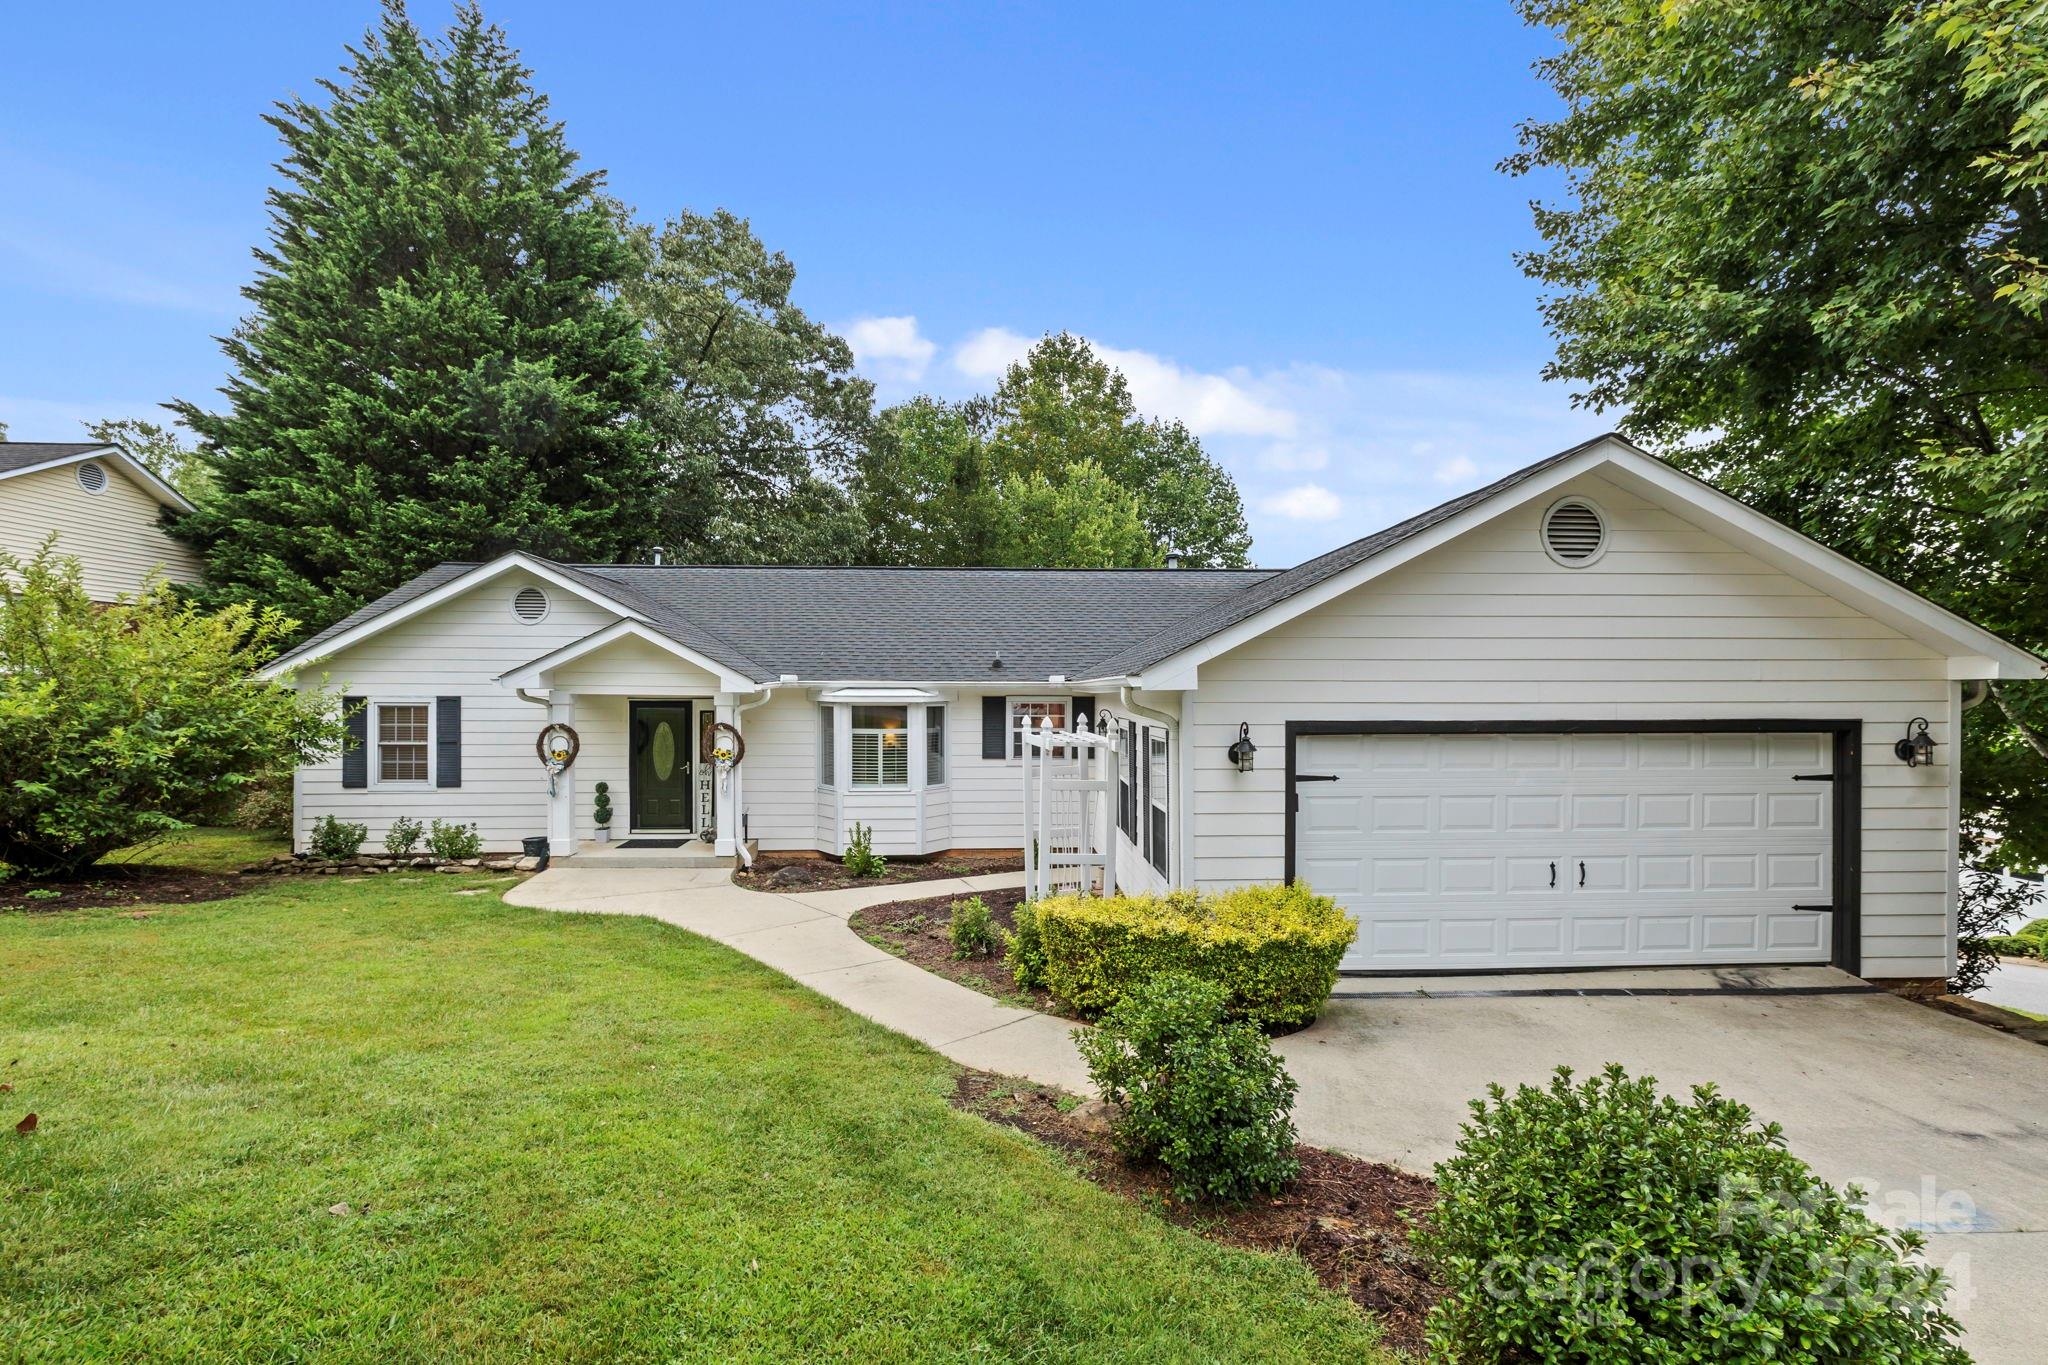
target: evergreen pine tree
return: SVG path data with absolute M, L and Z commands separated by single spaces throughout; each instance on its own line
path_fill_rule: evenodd
M 215 480 L 213 495 L 175 528 L 207 556 L 209 596 L 274 604 L 315 629 L 442 560 L 484 558 L 515 547 L 554 557 L 607 560 L 644 541 L 636 513 L 659 480 L 650 435 L 632 416 L 646 399 L 650 365 L 637 324 L 612 292 L 634 265 L 594 173 L 583 170 L 503 33 L 466 4 L 441 42 L 423 38 L 399 0 L 386 0 L 383 15 L 334 80 L 322 80 L 325 105 L 295 96 L 266 117 L 286 144 L 257 277 L 244 291 L 254 310 L 222 344 L 233 365 L 224 415 L 173 404 L 201 440 Z

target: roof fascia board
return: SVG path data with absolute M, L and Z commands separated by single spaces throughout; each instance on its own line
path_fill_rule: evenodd
M 555 569 L 550 563 L 521 552 L 511 552 L 478 567 L 425 594 L 398 605 L 313 648 L 293 651 L 260 670 L 257 676 L 267 681 L 318 659 L 327 658 L 485 584 L 514 569 L 524 569 L 552 585 L 630 620 L 643 620 L 643 613 L 598 593 Z
M 1649 496 L 1683 516 L 1685 507 L 1697 509 L 1709 524 L 1702 528 L 1948 657 L 1953 679 L 2042 678 L 2047 664 L 1983 628 L 1755 510 L 1710 485 L 1659 460 L 1625 450 L 1606 475 L 1632 491 Z
M 501 675 L 495 680 L 507 689 L 549 687 L 546 674 L 628 637 L 641 639 L 714 676 L 721 692 L 751 692 L 765 686 L 690 648 L 636 619 L 615 622 Z
M 1604 441 L 1574 458 L 1521 482 L 1313 586 L 1280 601 L 1140 671 L 1134 685 L 1144 690 L 1188 690 L 1197 686 L 1200 664 L 1263 634 L 1350 591 L 1520 505 L 1536 499 L 1604 462 L 1612 445 Z M 1125 679 L 1093 678 L 1091 682 L 1121 682 Z
M 107 446 L 54 458 L 34 464 L 0 472 L 0 480 L 36 473 L 94 460 L 109 460 L 117 464 L 130 479 L 140 485 L 162 505 L 188 514 L 195 510 L 193 504 L 141 462 L 117 446 Z

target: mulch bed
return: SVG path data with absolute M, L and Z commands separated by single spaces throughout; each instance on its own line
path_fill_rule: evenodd
M 893 902 L 856 911 L 848 925 L 862 937 L 925 970 L 1007 1002 L 1025 1004 L 1041 1012 L 1077 1018 L 1043 988 L 1019 988 L 1001 956 L 962 959 L 955 956 L 949 933 L 952 907 L 962 896 L 947 896 Z M 992 919 L 1007 933 L 1014 928 L 1014 911 L 1025 900 L 1022 887 L 977 893 L 990 908 Z
M 0 883 L 0 911 L 48 912 L 92 908 L 203 902 L 227 898 L 252 889 L 248 882 L 234 875 L 172 867 L 137 864 L 126 866 L 98 866 L 87 876 L 71 880 L 13 878 Z
M 945 855 L 916 861 L 891 859 L 881 877 L 853 878 L 837 859 L 768 853 L 757 856 L 753 869 L 734 873 L 735 883 L 757 891 L 799 893 L 885 885 L 953 877 L 975 876 L 1023 870 L 1021 853 Z
M 958 1079 L 952 1101 L 956 1107 L 1028 1133 L 1070 1155 L 1093 1182 L 1162 1211 L 1170 1220 L 1226 1245 L 1302 1257 L 1325 1287 L 1345 1295 L 1382 1325 L 1388 1346 L 1420 1355 L 1426 1314 L 1442 1294 L 1421 1256 L 1410 1246 L 1404 1214 L 1425 1214 L 1435 1201 L 1435 1186 L 1426 1178 L 1314 1147 L 1297 1146 L 1302 1172 L 1283 1194 L 1251 1201 L 1240 1208 L 1185 1204 L 1175 1199 L 1164 1170 L 1127 1165 L 1113 1149 L 1098 1105 L 1075 1109 L 1072 1096 L 1027 1082 L 967 1069 Z

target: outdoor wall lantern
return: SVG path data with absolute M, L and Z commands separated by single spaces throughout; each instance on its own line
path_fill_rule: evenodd
M 1239 737 L 1228 749 L 1227 755 L 1241 774 L 1253 772 L 1256 749 L 1250 738 L 1248 723 L 1241 723 Z
M 1916 718 L 1908 723 L 1906 737 L 1894 744 L 1895 755 L 1910 767 L 1932 765 L 1935 745 L 1929 734 L 1929 722 L 1924 718 Z

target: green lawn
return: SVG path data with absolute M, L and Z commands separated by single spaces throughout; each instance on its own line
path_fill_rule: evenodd
M 951 1065 L 718 946 L 648 920 L 525 912 L 457 889 L 496 883 L 441 875 L 289 882 L 240 898 L 156 911 L 0 916 L 0 1117 L 0 1358 L 439 1359 L 527 1356 L 648 1359 L 1377 1360 L 1369 1328 L 1295 1262 L 1221 1249 L 1079 1179 L 1029 1139 L 950 1109 Z M 12 1121 L 33 1109 L 41 1130 L 16 1138 Z
M 136 863 L 189 868 L 225 873 L 291 850 L 289 839 L 279 834 L 224 827 L 199 827 L 116 852 L 102 859 L 101 865 Z

